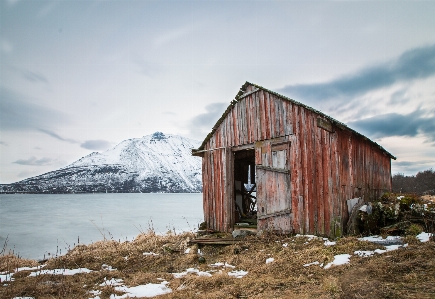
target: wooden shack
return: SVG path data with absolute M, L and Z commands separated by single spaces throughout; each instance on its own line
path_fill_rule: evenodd
M 342 235 L 349 217 L 348 200 L 361 197 L 366 201 L 378 197 L 384 192 L 391 190 L 391 160 L 396 158 L 378 144 L 329 116 L 305 105 L 257 85 L 246 82 L 198 149 L 191 150 L 193 155 L 202 157 L 204 219 L 210 229 L 218 231 L 231 232 L 240 218 L 252 216 L 257 220 L 258 230 L 271 230 L 286 233 L 316 234 L 330 236 L 338 236 Z

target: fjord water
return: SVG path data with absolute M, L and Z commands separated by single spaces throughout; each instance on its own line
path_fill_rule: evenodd
M 78 244 L 86 244 L 105 239 L 120 241 L 133 240 L 141 231 L 146 232 L 151 228 L 157 233 L 165 233 L 169 230 L 179 232 L 197 229 L 199 223 L 203 221 L 202 193 L 173 194 L 155 193 L 99 193 L 95 194 L 0 194 L 0 251 L 6 243 L 6 253 L 13 250 L 15 254 L 25 258 L 36 259 L 64 254 Z

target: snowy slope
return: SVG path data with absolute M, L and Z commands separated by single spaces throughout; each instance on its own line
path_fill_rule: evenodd
M 94 152 L 61 169 L 15 183 L 15 188 L 19 185 L 23 190 L 31 192 L 151 192 L 201 192 L 201 158 L 191 156 L 191 149 L 199 146 L 200 142 L 178 136 L 158 132 L 141 138 L 125 140 L 113 148 L 101 153 Z

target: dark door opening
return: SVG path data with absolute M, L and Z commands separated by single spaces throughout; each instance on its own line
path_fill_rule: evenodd
M 256 191 L 255 157 L 255 151 L 251 149 L 246 150 L 236 151 L 234 155 L 234 188 L 235 220 L 236 224 L 242 222 L 251 225 L 256 225 L 257 221 Z

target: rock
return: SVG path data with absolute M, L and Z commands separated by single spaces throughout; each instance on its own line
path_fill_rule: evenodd
M 248 230 L 234 230 L 232 233 L 233 238 L 241 238 L 245 237 L 249 235 L 253 235 L 255 234 Z
M 202 256 L 201 256 L 198 258 L 198 262 L 201 263 L 205 263 L 206 261 L 204 257 Z

